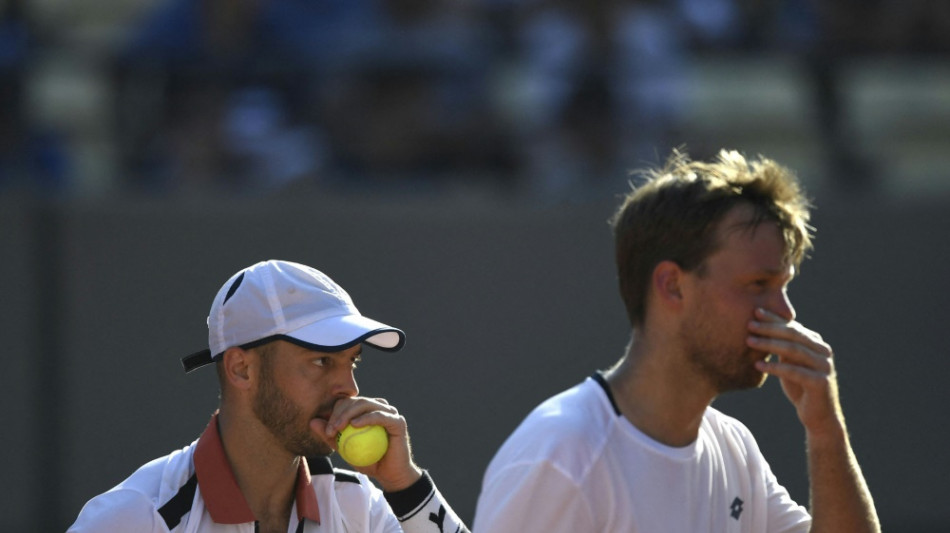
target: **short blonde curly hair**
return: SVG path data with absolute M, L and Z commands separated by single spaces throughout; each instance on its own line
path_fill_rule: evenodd
M 684 151 L 674 150 L 663 166 L 638 171 L 644 182 L 629 192 L 610 221 L 615 237 L 615 257 L 621 294 L 631 323 L 634 327 L 642 325 L 646 311 L 646 293 L 653 270 L 662 260 L 674 261 L 687 272 L 699 269 L 718 246 L 715 238 L 718 222 L 737 204 L 751 205 L 755 212 L 750 228 L 770 220 L 778 225 L 784 237 L 786 261 L 797 269 L 812 247 L 812 228 L 809 224 L 811 205 L 793 171 L 761 156 L 751 161 L 737 151 L 721 150 L 713 162 L 692 161 Z

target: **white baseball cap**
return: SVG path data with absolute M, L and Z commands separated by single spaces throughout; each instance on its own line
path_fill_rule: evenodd
M 280 339 L 317 351 L 336 352 L 363 342 L 385 351 L 398 351 L 405 344 L 405 333 L 400 330 L 361 315 L 348 294 L 328 276 L 309 266 L 287 261 L 271 260 L 255 264 L 236 273 L 221 287 L 214 300 L 207 320 L 209 331 L 209 348 L 184 357 L 181 362 L 187 372 L 218 360 L 227 348 L 238 346 L 246 349 Z

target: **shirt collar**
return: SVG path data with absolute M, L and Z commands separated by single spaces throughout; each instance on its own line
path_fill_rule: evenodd
M 217 423 L 217 413 L 215 413 L 197 443 L 194 455 L 195 470 L 198 480 L 198 486 L 207 509 L 213 521 L 220 524 L 235 524 L 252 522 L 256 520 L 238 485 L 224 451 Z M 301 457 L 296 484 L 296 505 L 298 517 L 320 523 L 319 509 L 306 459 Z

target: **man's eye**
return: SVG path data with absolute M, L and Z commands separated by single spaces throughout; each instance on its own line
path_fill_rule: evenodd
M 320 357 L 322 358 L 318 358 L 313 361 L 316 366 L 323 367 L 327 366 L 329 363 L 329 358 L 327 357 Z

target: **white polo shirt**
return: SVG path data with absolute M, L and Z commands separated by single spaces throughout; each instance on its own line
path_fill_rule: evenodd
M 236 481 L 223 450 L 215 414 L 200 438 L 189 446 L 146 464 L 113 489 L 93 498 L 84 506 L 68 533 L 102 532 L 117 533 L 223 533 L 256 532 L 257 523 Z M 301 461 L 296 486 L 296 495 L 289 522 L 288 533 L 322 532 L 411 533 L 442 533 L 467 531 L 461 521 L 443 499 L 427 473 L 414 485 L 403 491 L 385 494 L 363 474 L 333 468 L 327 457 Z
M 596 374 L 580 384 L 542 403 L 527 417 L 497 452 L 485 474 L 473 526 L 474 533 L 587 532 L 667 533 L 779 533 L 808 531 L 811 520 L 806 510 L 791 500 L 788 493 L 777 481 L 746 426 L 711 407 L 704 414 L 697 441 L 683 448 L 668 447 L 646 436 L 621 415 L 602 376 Z

